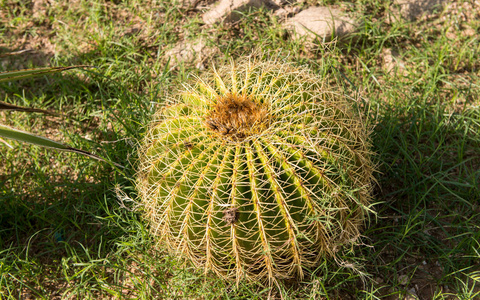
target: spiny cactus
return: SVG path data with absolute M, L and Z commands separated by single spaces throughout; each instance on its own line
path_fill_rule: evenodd
M 175 102 L 159 111 L 142 145 L 137 187 L 152 231 L 163 244 L 188 256 L 195 265 L 229 279 L 239 280 L 244 278 L 271 283 L 281 279 L 303 278 L 305 270 L 315 267 L 324 259 L 335 254 L 341 244 L 353 241 L 357 238 L 369 205 L 373 167 L 370 158 L 368 135 L 370 130 L 352 107 L 353 102 L 326 85 L 325 80 L 308 71 L 285 63 L 246 60 L 223 68 L 195 81 L 194 86 L 187 86 Z

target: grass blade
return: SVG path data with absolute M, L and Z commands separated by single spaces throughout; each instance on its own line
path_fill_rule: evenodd
M 113 164 L 118 167 L 123 168 L 123 166 L 113 162 L 108 161 L 96 155 L 86 151 L 80 149 L 74 148 L 47 138 L 39 136 L 23 131 L 0 124 L 0 137 L 11 139 L 43 147 L 51 148 L 59 150 L 73 152 L 81 154 L 97 160 Z
M 0 143 L 3 143 L 4 144 L 11 149 L 14 149 L 13 146 L 12 146 L 9 144 L 4 140 L 0 138 Z
M 37 112 L 52 115 L 58 115 L 57 113 L 46 110 L 33 108 L 25 107 L 18 106 L 0 101 L 0 111 L 5 110 L 12 111 L 31 112 Z
M 27 69 L 15 71 L 11 71 L 5 72 L 0 73 L 0 82 L 8 82 L 10 81 L 40 76 L 60 72 L 67 70 L 79 68 L 92 68 L 95 66 L 83 65 L 75 65 L 77 66 L 59 67 L 51 67 L 35 69 Z

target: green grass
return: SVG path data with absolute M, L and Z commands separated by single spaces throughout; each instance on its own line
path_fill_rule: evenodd
M 39 114 L 0 113 L 0 121 L 4 124 L 45 135 L 99 155 L 126 166 L 125 170 L 115 170 L 109 165 L 70 153 L 62 153 L 9 141 L 14 150 L 0 144 L 0 299 L 106 298 L 177 299 L 248 299 L 274 297 L 289 299 L 398 299 L 413 291 L 422 299 L 474 299 L 480 297 L 480 74 L 479 10 L 457 9 L 440 12 L 431 18 L 410 22 L 402 20 L 387 23 L 388 5 L 383 2 L 361 0 L 345 3 L 344 8 L 363 16 L 363 23 L 353 39 L 309 50 L 302 42 L 289 39 L 277 20 L 266 10 L 247 11 L 239 23 L 206 29 L 202 25 L 199 11 L 188 11 L 176 1 L 82 1 L 45 6 L 44 13 L 36 15 L 33 5 L 24 1 L 0 0 L 0 71 L 51 65 L 88 64 L 98 68 L 0 85 L 0 98 L 9 103 L 61 112 L 65 117 L 52 117 Z M 246 282 L 238 287 L 195 271 L 189 264 L 155 247 L 137 204 L 134 186 L 137 144 L 154 112 L 170 95 L 181 89 L 181 82 L 200 72 L 191 62 L 177 64 L 164 55 L 180 40 L 191 40 L 201 35 L 218 50 L 203 64 L 207 68 L 259 50 L 280 52 L 299 65 L 307 65 L 321 76 L 326 76 L 347 93 L 364 98 L 363 111 L 374 125 L 373 147 L 379 167 L 375 194 L 377 217 L 372 217 L 364 233 L 363 244 L 341 251 L 342 267 L 333 261 L 325 262 L 305 281 L 270 290 Z M 386 49 L 392 49 L 405 67 L 386 72 L 382 56 Z M 32 47 L 34 51 L 8 57 L 1 54 Z M 463 34 L 467 25 L 477 33 L 472 35 Z M 324 4 L 341 3 L 337 1 L 318 1 Z

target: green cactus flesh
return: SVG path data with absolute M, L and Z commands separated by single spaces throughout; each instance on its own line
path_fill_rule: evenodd
M 153 122 L 142 146 L 138 182 L 138 190 L 153 232 L 163 244 L 188 256 L 196 265 L 230 279 L 248 278 L 259 281 L 303 278 L 305 270 L 315 267 L 325 258 L 334 255 L 340 245 L 357 239 L 369 205 L 373 166 L 370 159 L 368 136 L 369 129 L 352 107 L 352 100 L 326 86 L 325 81 L 303 69 L 280 63 L 245 61 L 222 69 L 197 80 L 193 86 L 188 86 L 174 104 L 164 107 Z

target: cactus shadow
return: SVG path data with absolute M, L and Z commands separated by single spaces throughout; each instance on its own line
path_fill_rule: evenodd
M 421 287 L 417 292 L 421 299 L 432 299 L 435 291 L 443 288 L 440 283 L 452 272 L 475 265 L 475 242 L 466 237 L 478 235 L 472 229 L 479 226 L 480 211 L 476 208 L 480 200 L 480 157 L 476 154 L 480 148 L 480 139 L 474 133 L 480 129 L 475 121 L 480 115 L 480 110 L 451 111 L 446 105 L 413 105 L 406 107 L 398 105 L 383 108 L 386 113 L 376 119 L 377 123 L 373 137 L 373 144 L 380 167 L 377 177 L 378 185 L 375 190 L 377 218 L 365 232 L 367 243 L 373 246 L 364 250 L 370 266 L 368 270 L 376 279 L 380 278 L 384 287 L 378 286 L 379 296 L 393 293 L 392 287 L 397 286 L 399 276 L 406 275 L 413 284 Z M 460 252 L 472 255 L 452 260 L 450 254 Z

